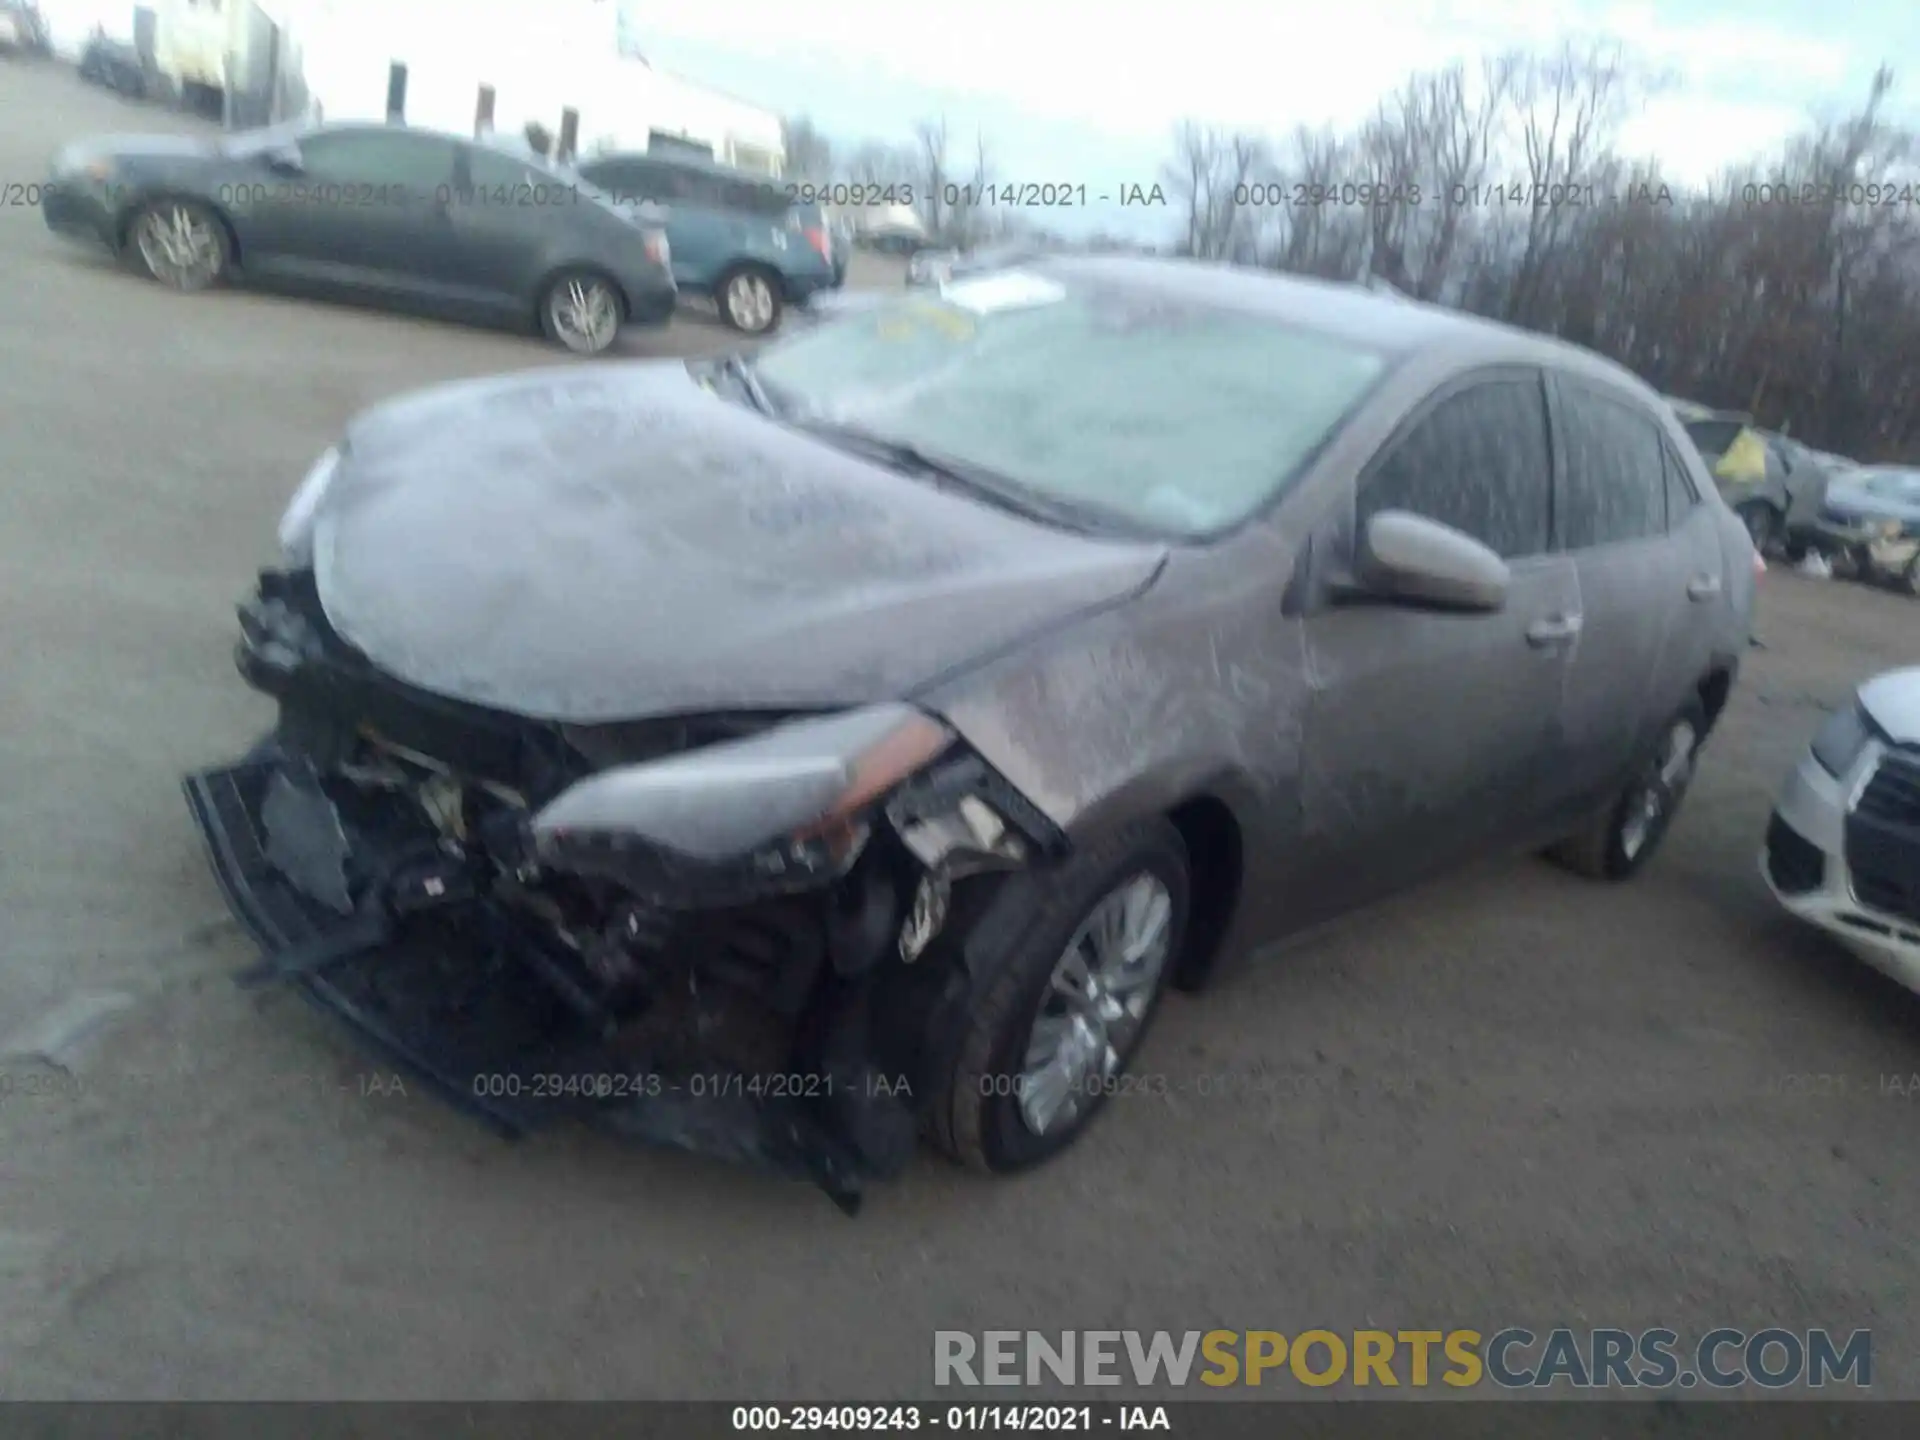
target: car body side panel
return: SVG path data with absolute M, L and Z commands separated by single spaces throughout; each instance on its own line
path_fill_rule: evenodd
M 1573 556 L 1583 628 L 1574 648 L 1566 698 L 1566 733 L 1571 785 L 1580 792 L 1604 786 L 1624 775 L 1654 717 L 1656 680 L 1664 671 L 1664 655 L 1675 630 L 1692 622 L 1685 593 L 1685 556 L 1668 535 L 1661 535 L 1577 551 Z M 1622 697 L 1644 697 L 1644 703 L 1625 704 Z
M 1307 684 L 1299 622 L 1285 617 L 1282 602 L 1291 550 L 1278 533 L 1259 526 L 1212 550 L 1177 553 L 1151 591 L 1125 605 L 916 695 L 918 702 L 953 726 L 975 750 L 1075 840 L 1085 841 L 1143 816 L 1164 813 L 1185 801 L 1206 796 L 1227 805 L 1239 826 L 1249 872 L 1266 874 L 1289 849 L 1298 830 L 1303 708 Z M 1275 898 L 1249 886 L 1250 901 Z
M 1548 554 L 1513 563 L 1506 607 L 1496 613 L 1450 614 L 1387 606 L 1331 606 L 1306 621 L 1310 675 L 1300 849 L 1289 888 L 1297 921 L 1312 923 L 1416 882 L 1443 864 L 1519 842 L 1533 833 L 1560 798 L 1568 763 L 1564 718 L 1572 645 L 1529 643 L 1528 627 L 1580 612 L 1574 565 L 1565 556 Z
M 1223 954 L 1239 953 L 1297 927 L 1287 884 L 1300 839 L 1305 725 L 1310 683 L 1301 621 L 1290 605 L 1307 538 L 1343 504 L 1350 514 L 1353 477 L 1435 385 L 1483 360 L 1464 353 L 1413 358 L 1395 368 L 1270 512 L 1216 544 L 1175 550 L 1152 590 L 1116 611 L 928 687 L 915 697 L 946 720 L 1064 831 L 1079 841 L 1202 795 L 1225 803 L 1239 823 L 1247 882 Z
M 1723 541 L 1723 516 L 1709 495 L 1669 531 L 1675 558 L 1683 567 L 1677 596 L 1668 602 L 1673 606 L 1673 620 L 1654 685 L 1655 723 L 1672 714 L 1695 693 L 1705 677 L 1725 663 L 1722 656 L 1737 644 L 1729 626 L 1735 596 L 1729 593 L 1739 581 L 1738 594 L 1750 596 L 1752 581 L 1751 565 L 1740 567 L 1744 573 L 1730 576 Z M 1694 598 L 1693 586 L 1716 579 L 1721 583 L 1718 592 L 1703 599 Z

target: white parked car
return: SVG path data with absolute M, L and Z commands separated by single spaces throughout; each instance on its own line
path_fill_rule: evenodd
M 1773 893 L 1789 911 L 1829 932 L 1862 958 L 1912 990 L 1920 990 L 1920 667 L 1878 675 L 1860 687 L 1853 702 L 1827 717 L 1781 791 L 1767 831 L 1761 868 Z

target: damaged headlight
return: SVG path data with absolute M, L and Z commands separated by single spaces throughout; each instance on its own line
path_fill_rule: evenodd
M 302 569 L 311 563 L 314 515 L 335 475 L 341 457 L 337 447 L 331 447 L 318 458 L 296 490 L 279 524 L 278 538 L 288 568 Z
M 603 874 L 662 904 L 699 906 L 807 889 L 843 876 L 865 850 L 878 803 L 950 748 L 955 737 L 944 725 L 909 706 L 890 704 L 823 718 L 790 723 L 748 739 L 709 746 L 687 754 L 607 771 L 572 786 L 536 815 L 531 825 L 540 859 L 576 873 Z

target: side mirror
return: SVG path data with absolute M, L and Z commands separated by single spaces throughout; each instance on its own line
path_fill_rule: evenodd
M 1389 510 L 1377 514 L 1367 523 L 1358 543 L 1354 569 L 1359 594 L 1387 602 L 1418 607 L 1475 612 L 1496 612 L 1505 606 L 1510 576 L 1508 565 L 1486 545 L 1455 529 L 1410 512 Z
M 298 175 L 304 173 L 305 167 L 299 149 L 294 146 L 286 146 L 266 152 L 264 159 L 268 167 L 277 173 L 289 175 Z

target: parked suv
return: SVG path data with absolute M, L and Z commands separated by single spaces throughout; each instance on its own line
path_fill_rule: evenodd
M 799 304 L 836 285 L 845 265 L 836 266 L 834 240 L 819 208 L 794 202 L 785 185 L 761 176 L 695 158 L 646 153 L 618 152 L 591 158 L 577 166 L 582 179 L 620 200 L 646 200 L 665 207 L 676 282 L 682 292 L 712 296 L 725 323 L 749 335 L 774 331 L 787 304 Z

